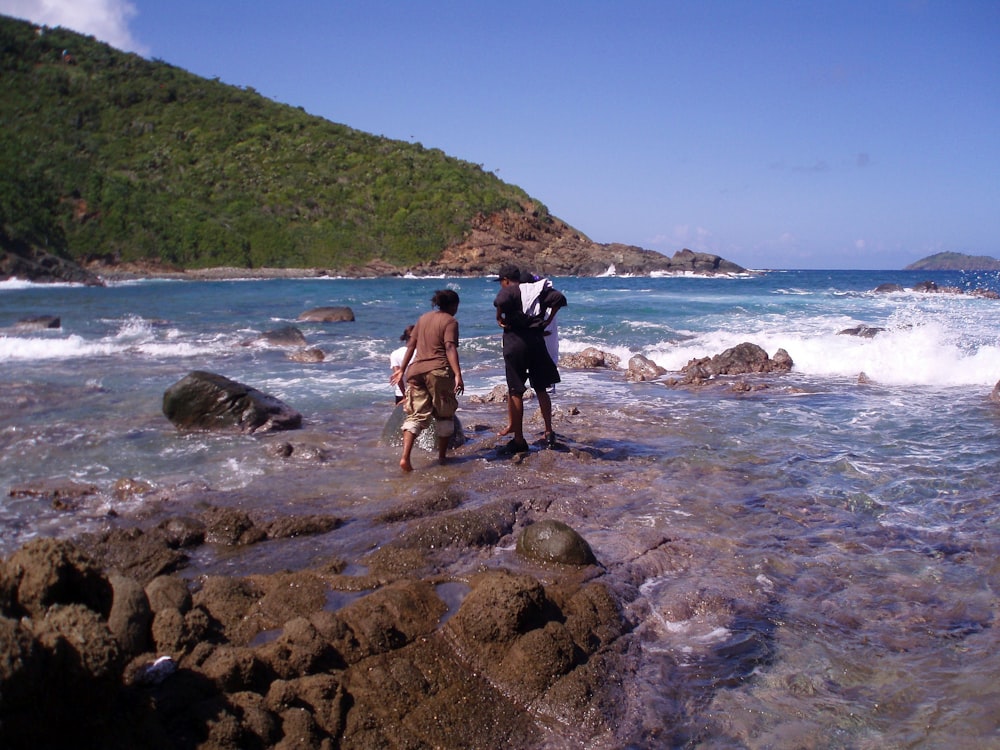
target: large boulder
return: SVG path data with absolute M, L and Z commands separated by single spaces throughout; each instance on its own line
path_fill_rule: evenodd
M 766 351 L 756 344 L 744 342 L 717 355 L 690 360 L 682 370 L 684 377 L 682 383 L 700 383 L 720 375 L 732 375 L 788 372 L 792 369 L 793 363 L 791 358 L 784 349 L 779 349 L 772 360 Z
M 162 408 L 165 416 L 180 429 L 222 430 L 234 428 L 249 434 L 300 428 L 302 423 L 301 414 L 274 397 L 220 375 L 204 371 L 193 371 L 165 391 Z
M 402 438 L 401 429 L 406 416 L 402 403 L 397 404 L 384 425 L 381 437 L 381 441 L 384 445 L 398 447 L 402 446 Z M 436 453 L 437 449 L 436 442 L 436 419 L 432 419 L 430 426 L 419 435 L 415 443 L 417 447 L 427 451 Z M 463 428 L 459 416 L 454 416 L 455 428 L 448 448 L 456 448 L 464 444 L 466 440 Z
M 313 308 L 305 311 L 298 316 L 297 321 L 318 322 L 352 322 L 356 319 L 351 308 L 346 306 L 328 306 Z
M 614 369 L 619 366 L 620 360 L 618 356 L 593 347 L 588 347 L 579 352 L 560 355 L 560 366 L 569 369 L 588 369 L 607 368 Z
M 306 339 L 301 330 L 294 326 L 284 326 L 261 334 L 256 341 L 267 345 L 278 347 L 305 347 L 307 343 Z
M 661 377 L 667 373 L 666 369 L 658 365 L 652 360 L 640 354 L 636 354 L 631 357 L 628 364 L 628 369 L 626 373 L 626 379 L 631 382 L 642 382 L 652 380 Z

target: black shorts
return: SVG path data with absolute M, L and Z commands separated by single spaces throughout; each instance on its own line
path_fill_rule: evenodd
M 528 381 L 535 391 L 542 391 L 559 382 L 560 378 L 558 370 L 547 350 L 542 332 L 533 330 L 524 333 L 505 331 L 503 335 L 503 353 L 508 391 L 515 396 L 522 396 L 527 389 Z

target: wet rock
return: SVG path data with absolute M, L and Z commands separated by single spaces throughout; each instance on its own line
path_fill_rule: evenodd
M 403 408 L 403 404 L 401 403 L 395 406 L 383 428 L 381 436 L 381 441 L 384 445 L 398 447 L 402 445 L 402 439 L 401 428 L 407 416 Z M 416 447 L 436 454 L 437 450 L 436 441 L 436 419 L 432 418 L 430 425 L 419 435 L 415 443 Z M 449 448 L 457 448 L 465 443 L 466 439 L 460 418 L 457 415 L 453 418 L 455 422 L 454 432 L 449 443 Z
M 637 354 L 630 358 L 626 375 L 626 379 L 631 382 L 642 382 L 652 380 L 666 374 L 667 370 L 658 365 L 650 359 L 640 354 Z
M 715 356 L 690 360 L 682 370 L 683 375 L 682 384 L 698 384 L 721 375 L 730 375 L 789 372 L 794 362 L 785 350 L 779 349 L 772 360 L 760 346 L 748 342 L 744 342 Z
M 594 347 L 588 347 L 577 353 L 562 354 L 559 361 L 560 367 L 572 369 L 587 369 L 608 368 L 613 369 L 618 367 L 620 360 L 618 356 L 605 352 Z
M 47 498 L 55 508 L 72 508 L 79 504 L 83 499 L 97 495 L 100 491 L 96 485 L 84 483 L 69 479 L 43 479 L 12 486 L 9 491 L 9 496 L 15 498 L 30 497 Z
M 839 331 L 837 335 L 847 335 L 856 336 L 864 338 L 873 338 L 878 334 L 885 331 L 886 329 L 882 327 L 867 326 L 863 324 Z
M 301 414 L 274 397 L 220 375 L 204 371 L 193 371 L 165 391 L 162 406 L 163 414 L 180 429 L 201 429 L 205 430 L 236 429 L 249 433 L 256 433 L 300 428 L 302 421 Z
M 205 541 L 206 529 L 204 521 L 186 516 L 174 516 L 160 523 L 156 528 L 168 546 L 174 549 L 193 547 L 201 544 Z
M 877 286 L 874 291 L 877 293 L 892 293 L 905 291 L 901 285 L 894 283 L 884 283 Z
M 285 326 L 262 334 L 254 341 L 277 347 L 302 347 L 306 346 L 307 341 L 301 330 L 293 326 Z
M 387 548 L 409 548 L 438 549 L 445 547 L 482 547 L 495 544 L 512 530 L 519 504 L 513 501 L 498 501 L 481 507 L 439 515 L 419 522 L 388 544 Z
M 221 507 L 209 508 L 203 515 L 206 529 L 206 541 L 210 543 L 233 546 L 253 544 L 268 538 L 266 531 L 257 526 L 249 514 L 244 511 L 232 508 Z
M 297 319 L 299 321 L 328 323 L 329 322 L 353 322 L 355 318 L 353 311 L 349 306 L 327 306 L 309 309 L 300 314 Z
M 22 318 L 15 324 L 14 329 L 18 331 L 31 331 L 51 329 L 56 329 L 61 327 L 61 320 L 59 316 L 45 315 L 37 316 Z
M 518 553 L 528 559 L 545 563 L 554 563 L 570 565 L 586 565 L 595 563 L 596 559 L 589 545 L 576 531 L 561 521 L 546 519 L 529 525 L 518 537 L 516 548 Z
M 307 349 L 301 349 L 294 352 L 290 352 L 287 356 L 288 359 L 295 362 L 307 364 L 318 363 L 324 361 L 325 355 L 323 351 L 317 348 L 309 348 Z
M 153 488 L 148 482 L 131 478 L 121 478 L 115 482 L 113 489 L 113 494 L 116 499 L 122 501 L 128 500 L 151 492 Z
M 312 516 L 281 517 L 262 525 L 268 539 L 280 539 L 308 535 L 314 535 L 326 533 L 340 527 L 343 523 L 343 519 L 335 516 L 325 515 L 310 515 Z
M 994 403 L 1000 404 L 1000 380 L 994 387 L 989 397 L 989 400 Z
M 484 396 L 473 395 L 469 397 L 469 401 L 473 403 L 506 403 L 508 395 L 507 385 L 500 384 L 493 387 L 489 393 Z

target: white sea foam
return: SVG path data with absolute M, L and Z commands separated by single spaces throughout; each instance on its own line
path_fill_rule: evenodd
M 714 355 L 746 341 L 760 345 L 771 357 L 781 348 L 792 356 L 795 372 L 811 375 L 834 377 L 855 377 L 862 372 L 877 382 L 896 385 L 994 385 L 1000 373 L 1000 344 L 995 337 L 990 341 L 953 328 L 946 323 L 929 321 L 923 324 L 883 330 L 871 338 L 841 334 L 833 329 L 822 333 L 800 330 L 760 330 L 753 332 L 717 330 L 699 335 L 688 341 L 651 346 L 645 353 L 655 362 L 670 371 L 681 370 L 691 359 Z

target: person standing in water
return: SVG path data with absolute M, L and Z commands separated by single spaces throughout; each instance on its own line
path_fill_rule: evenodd
M 508 425 L 500 434 L 512 434 L 512 440 L 500 449 L 504 453 L 527 452 L 529 448 L 523 434 L 523 399 L 529 381 L 536 394 L 544 424 L 544 434 L 547 445 L 556 445 L 556 436 L 552 426 L 552 406 L 548 389 L 560 381 L 558 370 L 546 347 L 544 334 L 546 326 L 551 324 L 558 309 L 566 305 L 565 295 L 548 285 L 530 279 L 529 284 L 538 283 L 538 288 L 527 306 L 523 303 L 521 289 L 521 272 L 515 265 L 503 265 L 497 273 L 501 288 L 494 301 L 497 322 L 503 330 L 503 353 L 508 391 Z
M 437 290 L 430 301 L 436 309 L 421 316 L 414 326 L 398 372 L 394 372 L 389 381 L 395 385 L 405 378 L 406 388 L 403 404 L 407 417 L 402 426 L 403 448 L 400 466 L 404 472 L 412 471 L 411 455 L 417 436 L 435 419 L 439 464 L 445 464 L 447 449 L 455 430 L 454 416 L 457 409 L 457 395 L 465 391 L 458 354 L 459 328 L 455 317 L 460 303 L 458 294 L 452 290 Z

